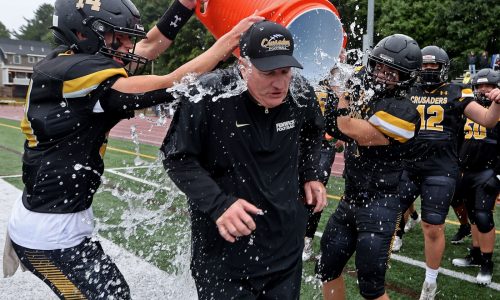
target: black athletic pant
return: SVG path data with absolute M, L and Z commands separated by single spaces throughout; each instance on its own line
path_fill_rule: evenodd
M 363 297 L 369 299 L 374 299 L 381 296 L 385 293 L 385 275 L 391 249 L 391 243 L 401 209 L 398 195 L 377 193 L 371 194 L 365 193 L 359 195 L 357 201 L 348 196 L 345 198 L 355 203 L 344 200 L 340 202 L 335 212 L 330 217 L 321 240 L 321 257 L 316 266 L 316 274 L 323 281 L 330 281 L 339 277 L 351 256 L 355 253 L 355 262 L 358 275 L 358 280 L 360 292 Z
M 121 273 L 112 261 L 110 257 L 105 254 L 99 242 L 86 238 L 82 243 L 74 247 L 66 249 L 50 250 L 43 250 L 29 249 L 13 243 L 13 247 L 23 265 L 52 289 L 60 299 L 130 299 L 130 292 L 129 287 Z

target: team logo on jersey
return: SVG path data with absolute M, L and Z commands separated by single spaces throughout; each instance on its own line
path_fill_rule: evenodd
M 279 123 L 276 124 L 276 131 L 279 132 L 287 130 L 294 128 L 295 128 L 295 120 L 289 120 L 291 121 L 287 121 Z

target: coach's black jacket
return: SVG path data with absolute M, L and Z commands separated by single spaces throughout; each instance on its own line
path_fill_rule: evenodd
M 258 104 L 247 91 L 238 91 L 239 74 L 236 67 L 204 75 L 200 80 L 205 91 L 210 91 L 210 95 L 205 96 L 198 102 L 183 100 L 175 114 L 172 124 L 162 147 L 165 154 L 164 165 L 173 181 L 187 195 L 192 219 L 192 268 L 194 277 L 206 271 L 227 273 L 233 277 L 256 277 L 287 269 L 299 263 L 306 223 L 306 210 L 300 196 L 305 181 L 318 180 L 319 152 L 324 121 L 314 94 L 311 88 L 300 89 L 295 82 L 295 97 L 290 93 L 282 105 L 268 110 Z M 245 199 L 262 210 L 264 215 L 254 217 L 257 229 L 249 236 L 240 238 L 233 244 L 227 242 L 219 235 L 215 222 L 227 208 L 239 198 Z M 225 97 L 215 100 L 223 92 L 222 89 L 232 90 Z

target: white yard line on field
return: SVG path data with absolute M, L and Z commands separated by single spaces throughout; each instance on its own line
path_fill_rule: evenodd
M 171 189 L 170 187 L 163 186 L 156 183 L 145 180 L 137 177 L 119 172 L 112 169 L 105 169 L 105 171 L 122 177 L 132 180 L 160 189 L 168 191 L 172 190 Z

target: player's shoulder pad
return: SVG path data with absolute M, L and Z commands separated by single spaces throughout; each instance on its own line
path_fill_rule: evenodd
M 53 74 L 56 78 L 60 78 L 63 82 L 63 96 L 66 98 L 77 98 L 85 96 L 98 87 L 101 83 L 110 78 L 116 76 L 128 77 L 128 73 L 121 65 L 110 59 L 101 55 L 76 54 L 65 57 L 58 57 L 57 64 L 53 64 L 52 69 L 49 74 Z

